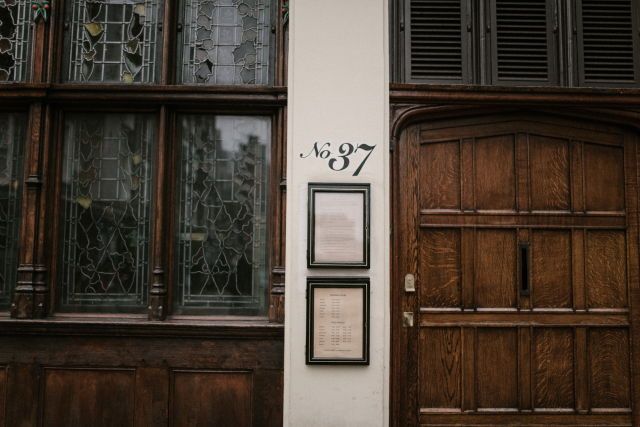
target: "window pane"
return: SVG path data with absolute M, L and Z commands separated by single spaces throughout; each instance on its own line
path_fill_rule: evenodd
M 24 0 L 0 0 L 0 82 L 25 81 L 28 77 L 31 59 L 31 45 L 30 41 L 31 33 L 31 2 Z
M 0 118 L 0 307 L 5 308 L 9 306 L 12 291 L 15 286 L 17 270 L 17 245 L 19 226 L 22 167 L 22 161 L 26 124 L 26 116 L 22 114 L 11 114 L 1 113 Z
M 227 116 L 198 116 L 182 116 L 179 121 L 182 150 L 180 170 L 178 214 L 178 274 L 176 298 L 176 312 L 255 315 L 264 313 L 267 287 L 267 256 L 266 225 L 270 135 L 270 122 L 268 118 Z
M 181 19 L 183 23 L 182 46 L 178 48 L 182 55 L 180 75 L 182 83 L 231 84 L 255 84 L 262 85 L 269 84 L 270 0 L 219 0 L 215 1 L 199 0 L 184 0 Z
M 74 114 L 66 119 L 63 182 L 63 241 L 61 265 L 61 309 L 69 311 L 105 311 L 142 309 L 147 302 L 149 237 L 150 223 L 151 168 L 155 138 L 155 118 L 149 115 L 119 114 L 98 115 L 90 114 Z
M 67 60 L 67 81 L 84 82 L 116 82 L 131 83 L 135 82 L 152 83 L 156 81 L 158 50 L 158 20 L 161 15 L 160 0 L 72 0 L 67 8 L 67 20 L 71 24 L 66 32 Z

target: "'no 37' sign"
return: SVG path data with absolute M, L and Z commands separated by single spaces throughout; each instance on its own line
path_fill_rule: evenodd
M 357 166 L 352 176 L 358 176 L 376 146 L 376 145 L 359 144 L 343 143 L 338 146 L 337 153 L 332 148 L 332 144 L 328 142 L 322 144 L 315 142 L 311 150 L 306 154 L 300 153 L 300 158 L 305 158 L 312 157 L 328 161 L 328 167 L 335 172 L 346 170 L 352 163 L 356 164 L 352 156 L 356 156 L 359 152 L 367 153 Z

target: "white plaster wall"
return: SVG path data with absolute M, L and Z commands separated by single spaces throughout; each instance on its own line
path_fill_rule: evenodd
M 288 132 L 286 292 L 284 425 L 297 427 L 330 426 L 382 426 L 388 424 L 389 344 L 389 247 L 389 214 L 390 210 L 388 125 L 388 49 L 387 0 L 292 0 L 290 4 L 290 24 Z M 307 182 L 367 182 L 371 184 L 371 269 L 350 271 L 345 274 L 371 277 L 370 366 L 305 366 L 306 276 L 343 275 L 345 271 L 306 268 Z M 358 178 L 353 176 L 354 166 L 342 172 L 330 171 L 326 160 L 300 157 L 300 153 L 308 153 L 316 142 L 330 142 L 334 151 L 340 143 L 347 142 L 377 145 Z M 359 153 L 352 159 L 359 163 L 365 153 Z

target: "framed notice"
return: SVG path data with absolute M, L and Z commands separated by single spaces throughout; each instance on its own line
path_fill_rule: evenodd
M 369 268 L 370 247 L 369 240 L 370 232 L 369 228 L 370 218 L 370 184 L 332 184 L 310 183 L 308 193 L 308 268 L 328 267 L 333 268 Z
M 316 278 L 312 277 L 307 279 L 307 331 L 306 364 L 336 364 L 369 365 L 369 278 Z

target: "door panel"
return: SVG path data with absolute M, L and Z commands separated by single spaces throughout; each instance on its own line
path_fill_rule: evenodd
M 397 207 L 396 263 L 398 284 L 408 272 L 416 275 L 416 293 L 396 289 L 394 316 L 409 311 L 414 313 L 415 327 L 394 327 L 394 382 L 401 415 L 396 425 L 553 425 L 630 425 L 640 417 L 633 413 L 630 289 L 637 289 L 637 191 L 635 136 L 613 128 L 531 114 L 431 122 L 410 127 L 399 146 L 396 188 L 402 188 Z

